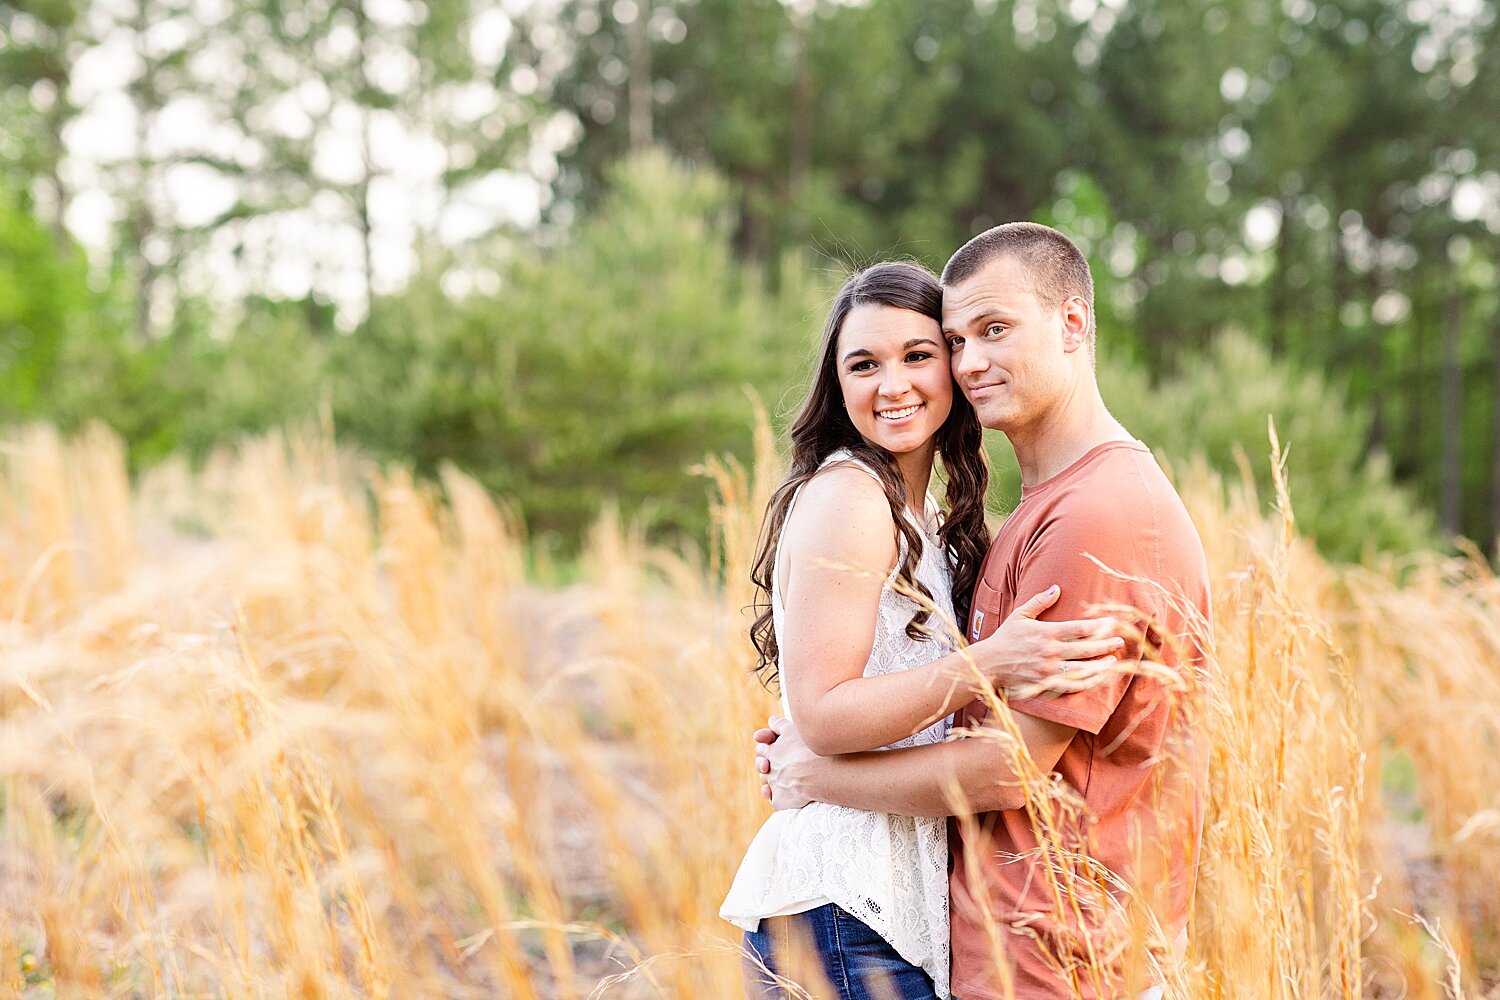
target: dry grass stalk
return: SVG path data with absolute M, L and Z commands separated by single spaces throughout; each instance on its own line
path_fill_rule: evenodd
M 717 493 L 710 558 L 659 550 L 616 514 L 602 518 L 571 586 L 543 591 L 522 578 L 525 545 L 513 520 L 462 473 L 444 469 L 441 494 L 399 473 L 377 474 L 334 447 L 325 429 L 271 436 L 216 455 L 202 470 L 163 467 L 126 494 L 118 444 L 98 431 L 66 444 L 45 428 L 13 434 L 0 453 L 0 995 L 734 997 L 741 982 L 736 937 L 714 915 L 741 852 L 763 818 L 748 736 L 775 704 L 755 683 L 744 635 L 747 566 L 777 465 L 764 426 L 754 470 L 713 459 L 701 469 Z M 1356 570 L 1328 565 L 1297 534 L 1286 482 L 1277 478 L 1277 517 L 1260 517 L 1252 490 L 1189 467 L 1178 479 L 1207 546 L 1215 589 L 1216 675 L 1198 718 L 1210 741 L 1210 796 L 1191 946 L 1179 959 L 1162 948 L 1148 910 L 1054 837 L 1039 861 L 1055 882 L 1054 905 L 1080 921 L 1117 906 L 1123 929 L 1070 971 L 1086 983 L 1122 954 L 1137 979 L 1155 963 L 1174 997 L 1479 997 L 1500 982 L 1500 798 L 1500 583 L 1480 560 L 1418 555 Z M 1058 832 L 1079 820 L 1077 801 L 1022 764 L 1037 824 Z

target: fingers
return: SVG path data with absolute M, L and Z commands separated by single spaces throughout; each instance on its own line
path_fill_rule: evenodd
M 758 744 L 772 744 L 785 732 L 790 720 L 775 716 L 768 718 L 768 727 L 757 729 L 753 735 L 754 742 Z
M 1113 617 L 1074 620 L 1052 623 L 1052 637 L 1059 640 L 1067 641 L 1091 639 L 1105 639 L 1119 636 L 1119 621 Z
M 1029 599 L 1014 609 L 1012 617 L 1036 618 L 1044 611 L 1055 603 L 1060 595 L 1060 586 L 1055 585 Z
M 762 797 L 768 801 L 772 801 L 772 792 L 769 775 L 770 771 L 770 761 L 765 754 L 768 744 L 757 744 L 756 749 L 756 756 L 755 760 L 757 773 L 761 780 L 760 791 Z M 771 732 L 768 730 L 762 730 L 759 732 Z
M 1068 693 L 1077 693 L 1090 690 L 1120 675 L 1116 656 L 1109 656 L 1089 661 L 1070 661 L 1068 670 L 1058 675 L 1059 686 L 1057 690 Z
M 1011 699 L 1022 701 L 1041 698 L 1052 698 L 1086 692 L 1102 682 L 1103 678 L 1084 679 L 1058 674 L 1043 680 L 1017 686 L 1007 692 Z
M 1121 624 L 1119 618 L 1078 618 L 1065 622 L 1038 622 L 1049 637 L 1060 642 L 1076 642 L 1081 639 L 1117 639 L 1121 633 Z
M 789 720 L 774 716 L 768 720 L 768 727 L 756 730 L 754 734 L 756 769 L 761 779 L 760 792 L 763 798 L 774 805 L 773 792 L 770 782 L 771 763 L 768 756 L 769 749 L 786 729 Z
M 1021 700 L 1043 696 L 1053 697 L 1089 691 L 1125 673 L 1135 673 L 1133 667 L 1138 661 L 1120 662 L 1114 655 L 1085 661 L 1070 660 L 1065 663 L 1066 669 L 1060 670 L 1026 684 L 1016 685 L 1009 690 L 1010 696 Z
M 1096 660 L 1105 657 L 1114 658 L 1124 648 L 1124 640 L 1117 637 L 1071 641 L 1063 644 L 1060 658 L 1064 658 L 1070 663 Z

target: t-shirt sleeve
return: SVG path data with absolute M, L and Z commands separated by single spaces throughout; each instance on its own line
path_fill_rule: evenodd
M 1061 588 L 1060 599 L 1041 616 L 1044 621 L 1064 621 L 1110 614 L 1126 622 L 1126 645 L 1117 655 L 1122 663 L 1141 656 L 1140 636 L 1153 616 L 1158 591 L 1149 583 L 1127 577 L 1152 579 L 1158 572 L 1140 533 L 1132 529 L 1130 517 L 1101 509 L 1073 511 L 1045 525 L 1022 556 L 1017 575 L 1016 601 L 1023 601 L 1057 583 Z M 1097 734 L 1115 711 L 1133 677 L 1123 672 L 1093 688 L 1079 693 L 1012 700 L 1009 705 L 1017 712 Z

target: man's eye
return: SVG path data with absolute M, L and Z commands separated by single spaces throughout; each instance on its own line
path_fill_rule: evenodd
M 948 343 L 950 350 L 956 350 L 961 349 L 964 343 L 964 338 L 960 337 L 950 337 Z
M 1005 330 L 1004 326 L 1000 324 L 991 324 L 986 329 L 986 335 L 993 337 L 997 337 L 1003 334 Z

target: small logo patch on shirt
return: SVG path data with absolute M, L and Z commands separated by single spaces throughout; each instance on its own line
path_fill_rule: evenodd
M 971 630 L 971 641 L 978 641 L 980 637 L 985 612 L 977 609 Z

